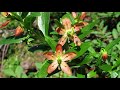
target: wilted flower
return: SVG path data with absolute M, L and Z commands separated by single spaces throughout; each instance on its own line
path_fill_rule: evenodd
M 6 16 L 11 15 L 11 13 L 9 12 L 1 12 L 1 15 L 5 17 L 8 17 Z
M 72 75 L 72 72 L 70 68 L 67 64 L 66 61 L 71 60 L 77 55 L 73 52 L 72 52 L 65 54 L 63 52 L 61 43 L 60 45 L 59 43 L 56 47 L 56 51 L 54 55 L 52 52 L 48 52 L 43 55 L 49 60 L 53 60 L 52 64 L 49 65 L 47 72 L 50 74 L 51 73 L 58 67 L 65 73 L 69 75 Z
M 80 46 L 81 44 L 81 42 L 79 38 L 76 34 L 77 31 L 74 26 L 73 28 L 70 20 L 71 19 L 65 18 L 62 20 L 62 26 L 63 24 L 64 28 L 58 27 L 56 28 L 56 32 L 58 32 L 58 34 L 63 35 L 58 42 L 58 44 L 61 44 L 63 46 L 67 40 L 68 39 L 70 38 L 73 42 L 74 40 L 75 45 Z

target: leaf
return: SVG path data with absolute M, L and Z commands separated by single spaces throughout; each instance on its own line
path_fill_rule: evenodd
M 93 69 L 92 71 L 91 71 L 87 74 L 87 78 L 91 78 L 96 76 L 96 71 L 95 73 Z
M 41 69 L 42 63 L 36 62 L 35 65 L 37 69 Z
M 21 78 L 28 78 L 28 76 L 27 75 L 23 73 L 21 76 Z
M 88 54 L 90 55 L 86 56 L 84 60 L 79 64 L 78 65 L 88 64 L 92 59 L 91 58 L 93 57 L 92 54 Z
M 91 42 L 84 42 L 86 43 L 82 43 L 80 47 L 81 48 L 79 52 L 77 52 L 77 57 L 75 58 L 79 57 L 85 53 L 91 45 Z
M 49 24 L 50 18 L 50 12 L 41 12 L 41 16 L 38 17 L 38 26 L 39 30 L 41 30 L 44 36 L 48 35 Z
M 118 73 L 114 71 L 112 71 L 111 73 L 110 71 L 111 77 L 112 78 L 116 78 L 118 75 Z
M 114 40 L 105 47 L 106 52 L 107 51 L 112 48 L 112 47 L 118 43 L 119 43 L 120 39 L 120 37 Z
M 112 32 L 113 38 L 116 39 L 118 38 L 118 33 L 116 29 L 113 29 Z
M 10 12 L 12 13 L 12 17 L 13 17 L 18 20 L 22 22 L 23 22 L 22 17 L 21 16 L 16 13 L 18 12 Z
M 80 78 L 85 78 L 85 75 L 79 74 L 77 74 L 77 77 Z
M 21 16 L 23 20 L 26 16 L 27 16 L 29 12 L 22 12 Z
M 12 76 L 16 77 L 16 76 L 13 70 L 11 69 L 5 69 L 3 72 L 4 74 L 8 76 Z
M 40 70 L 38 71 L 37 76 L 40 78 L 44 78 L 48 75 L 47 70 L 49 65 L 50 65 L 47 60 L 42 64 L 42 65 Z
M 120 21 L 117 25 L 117 30 L 120 34 Z
M 83 33 L 84 34 L 79 35 L 79 38 L 82 39 L 84 38 L 92 32 L 92 30 L 90 30 Z
M 56 19 L 54 20 L 56 25 L 58 26 L 56 27 L 63 27 L 63 25 Z
M 20 38 L 18 39 L 14 37 L 10 37 L 12 38 L 4 38 L 1 40 L 0 41 L 0 45 L 8 44 L 19 43 L 28 38 L 26 37 Z
M 48 36 L 45 36 L 45 39 L 46 41 L 49 45 L 54 52 L 57 44 L 54 39 Z
M 118 59 L 112 67 L 112 69 L 113 69 L 119 66 L 120 64 L 120 58 L 119 61 Z
M 106 31 L 107 30 L 108 26 L 106 26 L 104 27 L 102 32 L 103 32 L 104 35 Z
M 101 69 L 102 69 L 102 70 L 107 72 L 112 70 L 112 66 L 111 66 L 107 64 L 103 64 L 103 65 L 98 67 Z
M 15 73 L 18 79 L 19 77 L 20 79 L 22 72 L 23 74 L 23 68 L 21 66 L 17 66 L 15 72 Z

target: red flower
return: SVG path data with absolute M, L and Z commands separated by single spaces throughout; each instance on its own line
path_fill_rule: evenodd
M 65 54 L 63 52 L 61 43 L 60 45 L 59 43 L 56 47 L 56 51 L 54 55 L 52 52 L 48 52 L 43 55 L 49 60 L 53 60 L 52 64 L 49 65 L 47 72 L 50 74 L 51 73 L 58 67 L 65 73 L 69 75 L 72 75 L 72 72 L 70 68 L 67 64 L 66 61 L 71 60 L 75 57 L 76 57 L 76 54 L 73 52 L 72 52 Z
M 81 44 L 81 42 L 79 38 L 76 34 L 76 30 L 77 31 L 73 26 L 72 28 L 71 22 L 68 18 L 64 18 L 62 21 L 62 26 L 63 24 L 64 28 L 58 27 L 56 28 L 56 32 L 57 32 L 61 35 L 63 35 L 58 42 L 58 44 L 61 44 L 63 46 L 67 40 L 68 39 L 70 38 L 73 42 L 74 40 L 75 45 L 80 46 Z

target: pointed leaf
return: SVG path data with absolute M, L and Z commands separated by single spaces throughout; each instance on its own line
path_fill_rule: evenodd
M 99 68 L 107 72 L 110 71 L 111 71 L 112 68 L 113 67 L 107 64 L 103 64 L 102 66 L 99 66 Z
M 38 71 L 37 76 L 37 77 L 42 78 L 44 78 L 48 75 L 47 70 L 49 65 L 50 65 L 47 60 L 42 64 L 42 65 L 40 70 Z
M 23 72 L 23 68 L 21 66 L 17 66 L 16 70 L 15 71 L 16 77 L 19 78 L 20 78 Z
M 47 35 L 48 35 L 49 24 L 50 18 L 50 12 L 41 12 L 41 16 L 38 17 L 38 24 L 39 30 L 41 30 L 44 36 Z

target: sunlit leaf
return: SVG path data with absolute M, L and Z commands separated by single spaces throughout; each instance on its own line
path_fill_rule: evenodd
M 47 60 L 42 64 L 42 65 L 40 69 L 37 74 L 38 78 L 44 78 L 48 75 L 47 70 L 49 65 L 50 65 Z
M 87 75 L 87 78 L 92 78 L 96 76 L 96 72 L 94 70 L 90 71 Z
M 19 77 L 20 79 L 22 72 L 23 74 L 23 68 L 21 66 L 17 66 L 15 72 L 15 73 L 18 79 Z
M 38 26 L 39 30 L 41 30 L 44 36 L 47 35 L 48 35 L 49 24 L 50 16 L 50 12 L 41 12 L 41 16 L 38 17 Z

